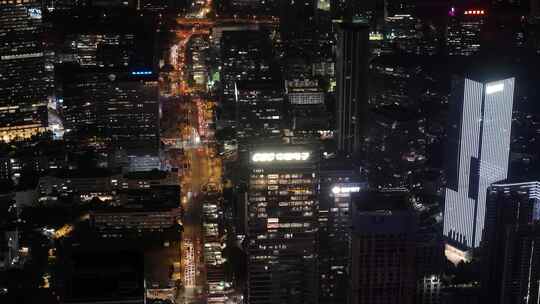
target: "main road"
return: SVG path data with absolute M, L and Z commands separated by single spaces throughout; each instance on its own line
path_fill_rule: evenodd
M 191 13 L 187 14 L 185 18 L 177 18 L 177 35 L 178 41 L 171 49 L 170 63 L 175 67 L 171 75 L 172 94 L 181 106 L 171 108 L 176 109 L 170 113 L 162 113 L 174 122 L 177 117 L 184 117 L 181 129 L 170 128 L 171 142 L 182 142 L 182 148 L 171 149 L 168 154 L 168 162 L 179 168 L 188 168 L 179 172 L 182 195 L 181 203 L 183 211 L 183 231 L 181 249 L 181 277 L 185 290 L 179 293 L 175 303 L 207 303 L 207 293 L 206 271 L 203 250 L 203 238 L 202 217 L 205 192 L 209 186 L 214 191 L 220 191 L 222 187 L 222 170 L 221 161 L 214 145 L 214 133 L 207 128 L 214 116 L 214 102 L 206 97 L 208 92 L 202 91 L 207 86 L 190 87 L 188 61 L 186 57 L 190 41 L 193 37 L 201 37 L 208 40 L 212 28 L 216 24 L 243 23 L 277 23 L 276 18 L 252 18 L 240 19 L 236 18 L 230 19 L 221 18 L 216 20 L 205 19 L 211 12 L 211 0 L 193 0 L 195 4 Z
M 181 266 L 184 291 L 180 292 L 176 300 L 177 303 L 206 303 L 206 272 L 203 251 L 202 211 L 205 186 L 211 181 L 221 180 L 216 175 L 222 171 L 215 169 L 215 164 L 220 162 L 213 159 L 217 154 L 209 144 L 213 139 L 209 138 L 213 133 L 206 130 L 208 125 L 206 120 L 214 116 L 208 113 L 213 109 L 206 105 L 212 103 L 198 96 L 204 96 L 206 92 L 199 92 L 194 88 L 189 87 L 189 68 L 186 64 L 187 48 L 192 37 L 196 35 L 209 39 L 209 29 L 190 28 L 177 31 L 178 42 L 174 47 L 175 71 L 178 75 L 175 95 L 180 96 L 185 105 L 183 112 L 179 114 L 187 118 L 187 125 L 188 133 L 183 130 L 178 130 L 181 141 L 190 143 L 184 146 L 182 159 L 185 163 L 181 166 L 188 168 L 179 176 L 182 187 L 183 231 L 181 249 L 182 251 L 182 261 Z M 211 5 L 211 0 L 207 0 L 204 5 L 195 7 L 194 13 L 190 14 L 193 20 L 204 17 L 209 12 Z

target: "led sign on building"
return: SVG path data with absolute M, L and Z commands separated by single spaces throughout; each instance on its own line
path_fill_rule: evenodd
M 486 94 L 492 94 L 498 92 L 500 92 L 504 90 L 504 83 L 496 83 L 494 84 L 487 84 L 486 87 L 485 92 L 486 90 Z
M 144 70 L 146 71 L 132 71 L 131 74 L 134 75 L 152 75 L 152 71 L 148 71 Z
M 332 193 L 337 194 L 342 194 L 355 193 L 360 192 L 361 188 L 360 186 L 351 186 L 341 185 L 337 185 L 332 188 Z
M 485 13 L 485 11 L 483 10 L 467 10 L 463 13 L 466 15 L 484 15 Z
M 304 161 L 308 160 L 310 156 L 310 152 L 284 152 L 280 153 L 272 152 L 258 152 L 253 154 L 252 159 L 253 162 L 262 162 L 285 161 Z

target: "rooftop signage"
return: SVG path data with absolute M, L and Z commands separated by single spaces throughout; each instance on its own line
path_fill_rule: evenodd
M 360 192 L 362 188 L 360 186 L 354 185 L 335 185 L 332 189 L 332 193 L 337 194 L 342 194 L 355 193 Z
M 285 161 L 304 161 L 308 160 L 310 156 L 310 152 L 257 152 L 252 155 L 252 162 L 264 162 Z

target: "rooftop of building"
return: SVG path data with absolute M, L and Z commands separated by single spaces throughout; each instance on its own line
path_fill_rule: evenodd
M 92 167 L 90 168 L 70 169 L 66 169 L 60 170 L 56 172 L 55 176 L 61 178 L 103 178 L 112 176 L 117 172 L 106 168 Z
M 69 10 L 55 10 L 49 17 L 55 30 L 67 33 L 74 33 L 78 34 L 89 33 L 144 33 L 142 32 L 152 33 L 157 24 L 156 18 L 148 14 L 141 14 L 137 11 L 124 8 L 101 8 L 94 6 L 85 6 L 80 8 L 76 8 Z
M 75 248 L 70 258 L 70 265 L 66 280 L 67 292 L 66 303 L 70 303 L 89 302 L 96 303 L 108 301 L 118 301 L 131 299 L 144 299 L 144 260 L 143 256 L 140 252 L 123 250 L 113 251 L 106 248 L 95 248 L 91 251 L 88 247 L 83 250 Z
M 373 190 L 363 191 L 356 194 L 353 199 L 358 211 L 364 212 L 377 211 L 406 211 L 411 210 L 411 205 L 409 199 L 409 192 L 402 189 L 390 189 L 386 190 Z
M 170 173 L 166 171 L 156 170 L 153 170 L 149 171 L 135 171 L 124 174 L 124 178 L 128 179 L 129 180 L 135 180 L 139 179 L 146 180 L 156 180 L 165 179 Z
M 280 81 L 272 80 L 244 80 L 242 81 L 237 81 L 236 86 L 239 91 L 255 91 L 255 90 L 268 92 L 271 91 L 282 92 L 284 89 L 283 85 Z

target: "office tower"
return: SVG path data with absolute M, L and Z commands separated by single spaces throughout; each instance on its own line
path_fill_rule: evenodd
M 237 81 L 235 85 L 237 137 L 241 146 L 239 150 L 245 150 L 245 144 L 255 140 L 263 140 L 272 137 L 279 137 L 284 126 L 284 92 L 281 84 L 271 81 Z
M 446 41 L 448 54 L 453 55 L 468 56 L 477 54 L 479 52 L 481 45 L 481 31 L 487 15 L 487 11 L 483 8 L 474 8 L 463 10 L 452 7 L 449 13 L 450 18 L 447 30 L 447 34 Z
M 317 303 L 318 296 L 317 269 L 317 236 L 318 184 L 319 179 L 318 168 L 319 156 L 312 147 L 289 145 L 278 145 L 276 146 L 257 146 L 250 152 L 250 172 L 247 199 L 247 240 L 246 244 L 248 260 L 247 302 L 251 304 L 266 303 Z
M 338 149 L 346 154 L 350 154 L 358 151 L 361 143 L 361 135 L 365 121 L 366 110 L 367 106 L 367 83 L 369 52 L 368 48 L 369 34 L 369 28 L 366 23 L 358 22 L 345 22 L 340 24 L 337 51 L 337 129 Z
M 301 80 L 297 80 L 286 81 L 285 84 L 288 103 L 287 105 L 291 120 L 291 124 L 289 127 L 292 132 L 292 140 L 295 142 L 306 142 L 312 140 L 318 141 L 330 128 L 329 116 L 325 104 L 325 96 L 323 91 L 319 86 L 317 82 L 307 79 Z
M 150 238 L 159 236 L 164 237 L 173 238 L 177 237 L 181 230 L 179 223 L 181 220 L 181 211 L 178 207 L 178 202 L 180 199 L 180 187 L 177 185 L 153 185 L 143 189 L 121 189 L 117 192 L 119 197 L 119 204 L 115 206 L 108 205 L 100 209 L 94 210 L 90 213 L 90 220 L 92 228 L 103 238 L 131 239 Z
M 130 155 L 157 155 L 159 147 L 159 118 L 158 85 L 156 77 L 151 70 L 144 70 L 128 72 L 120 72 L 97 68 L 82 68 L 71 66 L 66 66 L 58 69 L 59 82 L 62 86 L 62 95 L 63 101 L 62 108 L 68 137 L 73 136 L 82 142 L 125 150 Z
M 450 123 L 448 134 L 447 186 L 445 195 L 444 234 L 449 241 L 449 245 L 465 250 L 478 247 L 482 237 L 486 208 L 486 190 L 493 183 L 507 178 L 514 89 L 514 78 L 502 78 L 494 79 L 466 77 L 456 82 L 452 95 L 452 106 L 449 119 Z
M 44 52 L 40 36 L 42 29 L 41 3 L 37 1 L 26 0 L 22 1 L 6 0 L 0 3 L 0 140 L 7 141 L 27 138 L 45 131 L 48 125 L 47 116 L 47 74 L 45 68 Z
M 235 83 L 242 81 L 270 81 L 272 77 L 271 65 L 272 49 L 270 40 L 266 31 L 250 30 L 244 31 L 224 31 L 222 35 L 220 44 L 222 69 L 220 77 L 222 84 L 222 110 L 219 119 L 225 121 L 236 121 L 235 90 Z
M 407 191 L 395 189 L 375 192 L 371 191 L 360 192 L 355 198 L 352 205 L 351 261 L 350 268 L 351 292 L 349 300 L 351 304 L 376 303 L 414 303 L 416 282 L 415 267 L 417 216 L 409 204 Z
M 88 8 L 57 12 L 51 17 L 52 28 L 51 32 L 57 38 L 50 42 L 56 53 L 57 63 L 65 63 L 70 62 L 87 67 L 125 68 L 134 69 L 149 68 L 154 70 L 157 65 L 157 42 L 155 30 L 157 26 L 154 19 L 146 15 L 142 16 L 136 12 L 128 10 L 117 10 L 107 11 L 101 8 Z
M 539 181 L 523 182 L 505 182 L 493 184 L 488 190 L 486 220 L 483 247 L 483 269 L 482 286 L 484 290 L 483 299 L 495 304 L 504 303 L 537 303 L 540 299 L 539 289 L 540 285 L 540 257 L 539 253 L 540 227 L 540 185 Z
M 346 303 L 349 282 L 348 275 L 348 268 L 350 260 L 350 235 L 351 219 L 350 215 L 352 196 L 367 188 L 367 183 L 361 179 L 350 160 L 337 158 L 320 161 L 320 174 L 319 227 L 318 231 L 319 243 L 324 245 L 319 247 L 319 303 Z

